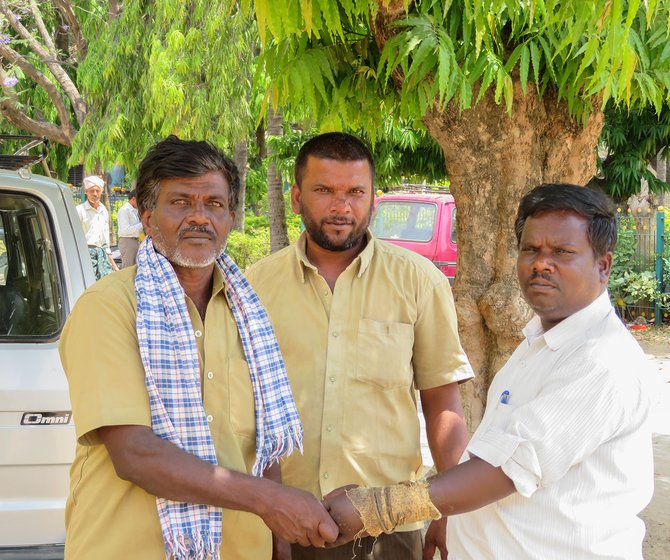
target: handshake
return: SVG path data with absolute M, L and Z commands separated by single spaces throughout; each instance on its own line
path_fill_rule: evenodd
M 427 481 L 421 480 L 404 482 L 390 486 L 370 488 L 351 486 L 339 488 L 327 494 L 320 503 L 311 494 L 291 488 L 281 487 L 291 495 L 286 497 L 293 509 L 299 506 L 300 511 L 294 511 L 292 523 L 282 523 L 278 526 L 262 515 L 263 519 L 277 537 L 288 542 L 297 543 L 303 546 L 332 547 L 344 544 L 357 537 L 393 532 L 396 527 L 414 522 L 440 518 L 441 514 L 430 500 Z M 281 502 L 276 502 L 276 508 L 272 513 L 288 522 L 288 512 L 282 512 Z

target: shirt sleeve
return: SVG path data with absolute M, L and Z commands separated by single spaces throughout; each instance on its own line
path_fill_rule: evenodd
M 639 386 L 627 379 L 625 387 L 621 387 L 621 376 L 594 366 L 592 362 L 584 361 L 580 364 L 573 360 L 568 367 L 573 370 L 564 382 L 548 381 L 536 398 L 515 409 L 509 404 L 498 402 L 486 404 L 494 407 L 493 419 L 481 433 L 477 433 L 467 448 L 470 453 L 503 470 L 514 483 L 518 492 L 525 497 L 531 496 L 538 488 L 549 485 L 563 477 L 568 470 L 621 430 L 630 414 L 634 403 L 643 402 Z
M 77 437 L 81 444 L 92 445 L 100 442 L 95 430 L 99 427 L 113 425 L 138 425 L 151 426 L 149 402 L 144 382 L 144 371 L 141 361 L 135 328 L 135 314 L 133 302 L 99 291 L 89 291 L 80 297 L 67 322 L 61 340 L 59 349 L 62 363 L 67 376 Z
M 417 388 L 423 390 L 455 382 L 462 382 L 475 377 L 469 362 L 462 348 L 458 334 L 456 312 L 448 279 L 436 270 L 440 277 L 423 288 L 418 305 L 419 313 L 415 326 L 413 355 L 412 362 Z
M 135 224 L 132 207 L 124 205 L 119 210 L 117 214 L 118 234 L 121 237 L 138 237 L 143 229 L 141 221 Z

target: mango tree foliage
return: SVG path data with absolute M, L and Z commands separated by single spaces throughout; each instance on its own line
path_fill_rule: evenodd
M 658 114 L 653 107 L 625 111 L 614 107 L 606 107 L 606 117 L 601 138 L 605 156 L 600 164 L 604 189 L 612 196 L 618 198 L 627 198 L 640 192 L 641 180 L 646 181 L 650 192 L 661 193 L 670 191 L 670 184 L 656 177 L 649 167 L 651 160 L 658 155 L 667 157 L 670 144 L 670 105 L 665 104 Z
M 89 164 L 97 159 L 104 164 L 121 163 L 132 173 L 149 146 L 170 133 L 185 138 L 207 139 L 231 152 L 233 144 L 249 136 L 253 125 L 249 109 L 251 90 L 253 31 L 251 20 L 226 2 L 166 0 L 125 2 L 122 14 L 108 25 L 101 25 L 97 32 L 98 39 L 90 44 L 87 59 L 79 68 L 79 80 L 90 106 L 89 115 L 74 143 L 73 160 L 82 160 Z
M 543 95 L 549 87 L 556 90 L 558 99 L 566 101 L 571 114 L 580 119 L 588 117 L 593 97 L 601 109 L 609 99 L 631 106 L 653 105 L 658 112 L 670 89 L 670 44 L 668 34 L 670 3 L 666 0 L 528 0 L 524 1 L 478 0 L 445 1 L 303 0 L 299 2 L 276 2 L 257 0 L 253 3 L 264 48 L 266 66 L 274 79 L 270 100 L 276 103 L 292 102 L 303 104 L 323 122 L 337 122 L 375 128 L 380 112 L 399 111 L 401 115 L 421 118 L 430 110 L 454 101 L 461 110 L 473 107 L 490 89 L 511 114 L 517 80 L 524 94 L 530 85 Z
M 531 315 L 521 298 L 514 264 L 517 247 L 512 225 L 520 197 L 531 188 L 546 181 L 585 184 L 596 172 L 596 150 L 606 103 L 632 110 L 648 106 L 658 113 L 670 97 L 670 0 L 302 0 L 287 2 L 248 0 L 247 7 L 254 12 L 263 46 L 264 67 L 271 79 L 266 103 L 289 106 L 313 117 L 323 129 L 350 127 L 365 129 L 374 140 L 386 115 L 410 120 L 416 127 L 424 126 L 441 147 L 458 211 L 457 236 L 459 241 L 458 270 L 454 292 L 463 344 L 479 376 L 466 386 L 466 414 L 472 427 L 479 421 L 489 381 L 519 341 L 521 327 Z

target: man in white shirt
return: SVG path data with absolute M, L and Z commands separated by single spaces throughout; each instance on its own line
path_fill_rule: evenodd
M 118 236 L 118 246 L 121 256 L 122 263 L 120 268 L 124 268 L 134 265 L 139 246 L 139 238 L 143 231 L 143 227 L 137 210 L 136 191 L 132 189 L 128 196 L 128 201 L 122 205 L 117 214 Z
M 591 560 L 596 559 L 641 560 L 644 525 L 637 515 L 650 501 L 653 491 L 653 464 L 648 395 L 644 385 L 648 362 L 634 339 L 615 314 L 606 291 L 616 239 L 616 224 L 611 202 L 601 193 L 572 185 L 541 185 L 522 199 L 515 224 L 519 250 L 517 272 L 523 296 L 537 315 L 524 329 L 525 339 L 491 383 L 485 414 L 459 465 L 422 483 L 378 489 L 351 489 L 333 496 L 327 508 L 341 527 L 338 542 L 346 541 L 363 527 L 367 532 L 392 531 L 398 518 L 407 523 L 415 512 L 417 517 L 452 516 L 448 524 L 449 560 L 506 558 Z M 402 503 L 394 497 L 403 490 Z
M 109 214 L 104 205 L 100 202 L 104 183 L 103 179 L 97 176 L 87 176 L 83 182 L 87 200 L 76 207 L 77 213 L 85 235 L 96 279 L 100 279 L 118 268 L 111 257 L 109 234 Z

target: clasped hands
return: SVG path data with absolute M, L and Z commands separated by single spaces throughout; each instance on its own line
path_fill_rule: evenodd
M 270 500 L 272 507 L 260 515 L 276 537 L 286 542 L 321 548 L 338 546 L 353 540 L 363 529 L 361 518 L 346 494 L 346 490 L 355 486 L 351 485 L 331 491 L 320 503 L 312 494 L 294 488 L 282 487 L 279 495 Z

